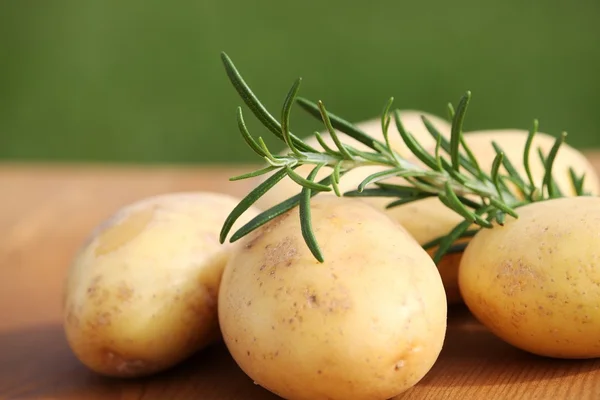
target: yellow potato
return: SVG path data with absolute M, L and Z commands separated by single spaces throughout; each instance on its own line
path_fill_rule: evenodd
M 531 204 L 518 209 L 519 219 L 508 218 L 504 227 L 498 226 L 480 231 L 472 240 L 464 253 L 459 270 L 459 284 L 465 303 L 474 315 L 497 336 L 520 349 L 539 355 L 562 358 L 600 358 L 600 237 L 598 233 L 598 226 L 600 219 L 600 197 L 570 197 Z
M 397 395 L 415 385 L 430 369 L 439 355 L 445 337 L 447 306 L 441 279 L 430 257 L 403 228 L 379 211 L 363 202 L 352 199 L 324 195 L 313 198 L 311 206 L 314 230 L 325 258 L 324 264 L 316 261 L 302 239 L 297 207 L 282 215 L 242 239 L 225 268 L 219 295 L 219 319 L 225 343 L 240 368 L 259 385 L 287 399 L 386 399 Z
M 204 192 L 168 194 L 144 199 L 121 209 L 95 231 L 79 251 L 68 273 L 64 295 L 64 326 L 69 345 L 82 363 L 100 374 L 121 377 L 134 377 L 152 374 L 170 367 L 219 339 L 217 304 L 218 289 L 223 269 L 230 253 L 231 246 L 219 244 L 218 237 L 223 221 L 239 200 L 226 195 Z M 256 210 L 250 209 L 243 220 L 257 214 Z

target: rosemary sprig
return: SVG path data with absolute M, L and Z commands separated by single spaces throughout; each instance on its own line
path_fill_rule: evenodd
M 360 197 L 374 196 L 390 198 L 389 208 L 435 196 L 446 206 L 461 216 L 464 220 L 446 235 L 423 245 L 425 249 L 437 247 L 433 260 L 437 262 L 446 254 L 464 249 L 464 243 L 456 244 L 459 239 L 472 237 L 478 230 L 493 228 L 494 224 L 504 225 L 507 215 L 518 219 L 517 208 L 529 203 L 562 196 L 552 176 L 553 164 L 566 134 L 560 135 L 548 155 L 538 152 L 546 169 L 541 187 L 536 187 L 530 168 L 530 152 L 538 124 L 536 119 L 528 136 L 523 155 L 523 161 L 526 177 L 522 177 L 498 144 L 492 143 L 497 154 L 489 174 L 482 170 L 475 155 L 468 146 L 463 135 L 463 124 L 472 93 L 468 91 L 460 100 L 456 109 L 449 103 L 448 109 L 452 122 L 450 138 L 444 137 L 426 117 L 422 116 L 423 123 L 436 142 L 435 150 L 431 155 L 402 124 L 399 111 L 392 109 L 393 97 L 384 104 L 381 120 L 383 142 L 372 137 L 348 121 L 328 111 L 322 101 L 313 102 L 298 96 L 301 78 L 296 80 L 287 94 L 281 112 L 281 122 L 277 121 L 247 85 L 229 57 L 223 53 L 222 58 L 228 77 L 242 99 L 265 128 L 286 144 L 290 152 L 276 156 L 270 151 L 261 136 L 254 140 L 244 121 L 241 108 L 237 109 L 238 128 L 242 137 L 251 149 L 268 164 L 263 168 L 231 179 L 245 179 L 275 171 L 272 175 L 248 194 L 232 211 L 223 226 L 219 240 L 224 242 L 236 220 L 262 196 L 287 175 L 302 188 L 299 193 L 263 212 L 244 225 L 231 236 L 230 241 L 237 240 L 298 205 L 302 235 L 313 256 L 321 263 L 325 260 L 312 229 L 310 199 L 322 191 L 333 191 L 337 196 Z M 323 150 L 315 149 L 290 131 L 290 114 L 295 103 L 322 122 L 336 148 L 328 146 L 319 132 L 314 134 Z M 339 189 L 340 178 L 347 172 L 365 166 L 379 166 L 383 169 L 366 177 L 355 189 L 342 194 Z M 393 118 L 400 136 L 410 151 L 424 166 L 418 165 L 401 156 L 392 148 L 389 136 L 389 126 Z M 367 146 L 369 150 L 359 150 L 341 140 L 340 132 Z M 583 176 L 579 177 L 571 170 L 572 185 L 577 194 L 583 194 Z M 314 165 L 311 173 L 305 178 L 293 170 L 302 165 Z M 315 182 L 317 174 L 325 166 L 333 171 L 319 182 Z M 384 182 L 395 177 L 404 178 L 406 185 L 397 185 Z

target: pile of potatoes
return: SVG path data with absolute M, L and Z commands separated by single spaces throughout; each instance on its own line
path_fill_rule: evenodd
M 600 182 L 593 168 L 579 151 L 563 144 L 553 167 L 557 184 L 567 196 L 518 208 L 519 219 L 507 218 L 505 225 L 481 231 L 468 242 L 464 253 L 449 254 L 436 265 L 431 257 L 435 249 L 423 250 L 423 244 L 448 233 L 462 219 L 434 197 L 385 210 L 388 198 L 338 198 L 330 194 L 320 194 L 311 200 L 313 230 L 326 260 L 322 264 L 312 256 L 302 237 L 298 207 L 286 212 L 233 244 L 218 242 L 223 221 L 240 200 L 223 193 L 196 192 L 166 194 L 144 199 L 123 208 L 96 229 L 78 251 L 69 270 L 64 291 L 64 327 L 70 347 L 81 362 L 100 374 L 118 377 L 144 377 L 170 368 L 221 339 L 241 369 L 258 384 L 285 399 L 388 399 L 416 385 L 434 365 L 445 342 L 448 306 L 463 302 L 492 333 L 524 351 L 552 357 L 581 358 L 600 357 L 600 237 L 598 229 L 600 221 Z M 489 171 L 495 154 L 490 141 L 495 140 L 518 168 L 528 132 L 517 130 L 467 132 L 464 137 L 483 167 Z M 299 192 L 299 186 L 286 177 L 240 218 L 233 230 L 264 210 Z M 433 153 L 435 144 L 421 122 L 421 112 L 407 110 L 400 113 L 405 128 Z M 351 190 L 377 167 L 353 170 L 341 179 L 341 191 Z M 567 168 L 586 175 L 586 190 L 594 196 L 575 198 Z M 408 159 L 413 159 L 392 124 L 390 135 L 394 149 Z M 382 139 L 379 119 L 356 124 L 373 137 Z M 533 144 L 547 152 L 554 143 L 554 137 L 540 133 Z M 449 122 L 425 113 L 443 135 L 450 137 Z M 533 175 L 540 184 L 544 166 L 533 156 Z M 296 172 L 307 175 L 311 168 L 298 168 Z M 361 144 L 342 136 L 349 143 L 360 148 Z

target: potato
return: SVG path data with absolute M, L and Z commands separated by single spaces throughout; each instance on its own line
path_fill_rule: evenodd
M 498 226 L 480 231 L 472 240 L 464 253 L 459 270 L 459 286 L 466 305 L 477 318 L 498 337 L 521 349 L 538 355 L 562 358 L 595 358 L 600 356 L 600 240 L 598 230 L 600 219 L 600 197 L 570 197 L 550 200 L 531 204 L 518 209 L 519 219 L 508 218 L 504 227 Z
M 64 295 L 64 326 L 69 345 L 82 363 L 100 374 L 119 377 L 136 377 L 150 374 L 169 368 L 195 352 L 220 339 L 216 301 L 222 272 L 230 253 L 231 246 L 219 244 L 218 236 L 225 218 L 237 203 L 237 199 L 226 195 L 205 192 L 167 194 L 144 199 L 121 209 L 108 220 L 99 226 L 79 251 L 68 272 Z M 256 215 L 256 209 L 250 209 L 243 219 Z
M 400 113 L 404 128 L 411 133 L 424 145 L 434 145 L 435 142 L 422 123 L 420 116 L 425 115 L 440 132 L 449 138 L 450 132 L 450 124 L 439 117 L 423 112 L 403 109 Z M 301 188 L 291 178 L 286 177 L 256 202 L 258 208 L 265 210 L 299 193 Z M 349 172 L 342 177 L 340 184 L 340 190 L 345 191 L 354 190 L 368 175 L 385 169 L 377 166 L 363 167 Z M 396 151 L 404 157 L 412 157 L 397 130 L 393 119 L 388 131 L 391 145 Z M 384 142 L 384 140 L 379 117 L 373 119 L 354 124 L 374 138 Z M 342 142 L 364 151 L 372 151 L 369 147 L 340 132 L 339 137 Z M 294 171 L 306 178 L 315 165 L 302 165 Z M 320 170 L 317 176 L 317 182 L 332 173 L 332 168 L 325 167 Z M 319 150 L 323 149 L 313 135 L 304 141 Z M 324 133 L 323 137 L 328 145 L 335 149 L 335 144 L 328 133 Z M 378 205 L 390 202 L 388 201 L 382 202 L 381 199 L 369 199 Z M 265 180 L 269 176 L 266 175 L 257 180 L 257 184 Z
M 397 395 L 418 383 L 434 364 L 441 350 L 446 330 L 447 305 L 441 279 L 430 257 L 405 230 L 381 212 L 361 201 L 321 194 L 312 199 L 311 208 L 314 231 L 325 258 L 321 264 L 312 256 L 302 238 L 297 207 L 278 217 L 241 240 L 225 269 L 219 295 L 219 319 L 225 343 L 236 362 L 257 384 L 287 399 L 386 399 Z

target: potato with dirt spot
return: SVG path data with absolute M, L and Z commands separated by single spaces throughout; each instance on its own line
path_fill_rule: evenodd
M 95 230 L 79 251 L 68 272 L 64 294 L 64 326 L 69 345 L 80 361 L 91 369 L 101 374 L 119 377 L 135 377 L 147 375 L 169 368 L 199 350 L 219 340 L 217 305 L 218 290 L 223 269 L 229 257 L 231 246 L 219 244 L 218 236 L 224 220 L 239 200 L 226 195 L 206 192 L 191 192 L 160 195 L 142 200 L 122 208 Z M 253 208 L 243 218 L 248 219 L 257 213 Z
M 319 194 L 311 202 L 313 229 L 326 261 L 319 263 L 311 254 L 302 237 L 297 207 L 285 213 L 243 238 L 233 253 L 223 275 L 219 296 L 219 319 L 225 343 L 241 369 L 259 385 L 287 399 L 386 399 L 398 395 L 418 383 L 434 364 L 443 345 L 446 329 L 447 303 L 441 279 L 431 258 L 405 230 L 380 211 L 361 201 Z
M 464 301 L 473 314 L 498 337 L 521 349 L 538 355 L 562 358 L 600 358 L 600 197 L 572 197 L 549 200 L 517 208 L 519 219 L 508 217 L 505 225 L 483 230 L 476 235 L 465 250 L 459 269 L 459 285 Z

